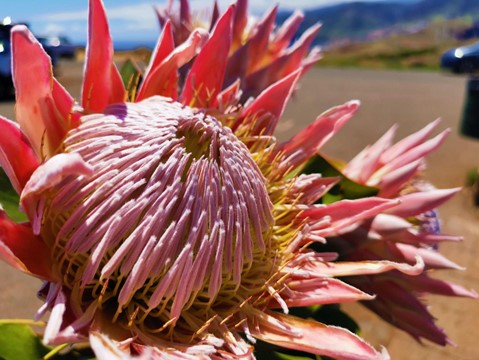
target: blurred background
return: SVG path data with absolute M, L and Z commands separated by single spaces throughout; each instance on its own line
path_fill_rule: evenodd
M 277 1 L 259 0 L 249 2 L 250 11 L 258 17 L 275 4 L 279 4 L 278 22 L 282 22 L 296 9 L 300 8 L 305 14 L 305 19 L 302 25 L 303 30 L 317 22 L 321 22 L 323 27 L 314 44 L 321 45 L 328 53 L 322 65 L 400 68 L 438 69 L 438 56 L 449 48 L 473 42 L 479 33 L 479 0 L 364 0 L 360 1 L 344 0 L 281 0 Z M 27 23 L 35 34 L 42 37 L 45 44 L 55 47 L 67 43 L 83 46 L 86 40 L 87 1 L 68 0 L 60 2 L 53 0 L 45 0 L 41 2 L 33 0 L 21 0 L 2 4 L 2 16 L 12 23 Z M 129 50 L 139 47 L 153 47 L 159 34 L 159 28 L 156 16 L 152 9 L 153 5 L 165 6 L 166 0 L 158 1 L 104 0 L 108 13 L 113 39 L 118 50 Z M 191 0 L 191 6 L 201 16 L 207 17 L 213 0 Z M 232 0 L 219 0 L 220 7 L 224 9 Z
M 439 188 L 463 186 L 463 191 L 440 210 L 444 232 L 464 236 L 463 244 L 443 245 L 441 251 L 454 261 L 468 270 L 436 275 L 467 287 L 479 290 L 479 223 L 477 169 L 479 162 L 479 115 L 479 87 L 475 85 L 479 62 L 479 0 L 452 0 L 339 1 L 303 0 L 298 2 L 280 1 L 279 24 L 290 15 L 293 7 L 301 7 L 305 14 L 303 30 L 317 22 L 324 24 L 315 44 L 323 48 L 324 58 L 303 79 L 278 128 L 277 135 L 282 141 L 313 121 L 317 115 L 330 107 L 352 99 L 361 99 L 362 107 L 358 114 L 324 149 L 325 154 L 348 161 L 363 148 L 377 139 L 393 124 L 400 124 L 397 140 L 421 128 L 440 116 L 442 121 L 438 131 L 448 127 L 453 130 L 445 144 L 429 160 L 426 176 Z M 74 97 L 79 98 L 86 36 L 87 1 L 21 0 L 2 4 L 3 24 L 0 29 L 0 115 L 15 119 L 11 75 L 9 34 L 12 24 L 23 23 L 30 27 L 53 59 L 55 75 Z M 444 348 L 431 344 L 419 344 L 407 335 L 393 328 L 357 304 L 345 306 L 345 310 L 360 323 L 363 337 L 375 346 L 386 346 L 394 359 L 447 359 L 474 360 L 479 359 L 476 337 L 479 320 L 479 302 L 467 299 L 432 297 L 426 299 L 438 321 L 457 345 Z M 116 59 L 120 66 L 127 58 L 134 57 L 141 65 L 146 63 L 160 31 L 151 3 L 127 0 L 105 0 L 117 54 Z M 0 262 L 0 318 L 31 318 L 41 303 L 33 299 L 41 282 L 25 277 Z M 249 2 L 258 17 L 272 5 L 266 1 Z M 193 1 L 192 9 L 210 9 L 210 0 Z M 472 131 L 464 131 L 463 121 L 473 122 Z M 225 8 L 226 1 L 219 4 Z

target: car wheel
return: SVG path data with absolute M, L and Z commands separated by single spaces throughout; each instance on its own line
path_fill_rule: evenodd
M 9 100 L 12 98 L 13 94 L 13 83 L 11 78 L 2 76 L 0 78 L 0 100 Z
M 470 74 L 474 72 L 475 72 L 476 68 L 473 63 L 469 60 L 463 60 L 460 64 L 459 68 L 459 72 L 462 73 Z

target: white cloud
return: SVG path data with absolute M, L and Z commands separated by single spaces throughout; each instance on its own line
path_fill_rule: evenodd
M 341 3 L 357 1 L 359 0 L 297 0 L 293 1 L 289 0 L 278 0 L 274 1 L 268 0 L 250 0 L 248 4 L 250 11 L 256 13 L 261 13 L 269 9 L 276 4 L 279 4 L 279 7 L 283 9 L 304 9 L 315 8 L 334 5 Z M 190 0 L 191 7 L 196 9 L 205 8 L 211 8 L 212 4 L 212 0 Z M 218 0 L 221 9 L 225 9 L 230 4 L 235 1 L 229 0 Z M 360 0 L 363 1 L 388 1 L 386 0 Z
M 40 34 L 44 35 L 53 34 L 51 35 L 61 34 L 65 32 L 66 31 L 66 27 L 57 23 L 47 23 L 41 28 L 40 33 Z
M 81 11 L 62 12 L 46 14 L 47 15 L 40 15 L 34 20 L 41 21 L 49 21 L 62 22 L 77 21 L 81 20 L 82 21 L 86 21 L 88 16 L 88 11 L 86 10 L 79 10 Z
M 155 20 L 155 16 L 152 5 L 151 3 L 141 3 L 133 5 L 116 6 L 106 7 L 107 15 L 109 19 L 135 21 L 139 22 L 146 21 L 150 22 Z M 38 16 L 37 20 L 64 21 L 73 21 L 86 20 L 88 16 L 88 10 L 77 10 L 79 11 L 64 12 L 42 15 Z
M 157 19 L 151 3 L 140 3 L 140 4 L 120 6 L 106 6 L 107 15 L 110 25 L 110 29 L 114 38 L 128 37 L 129 34 L 125 34 L 126 30 L 131 33 L 146 32 L 157 32 L 159 29 Z M 77 39 L 86 37 L 86 23 L 88 16 L 88 10 L 79 10 L 77 11 L 52 13 L 44 15 L 40 15 L 33 20 L 34 26 L 41 33 L 52 33 L 54 29 L 59 33 L 69 34 Z
M 107 15 L 110 22 L 113 35 L 115 38 L 115 34 L 122 35 L 127 31 L 132 32 L 142 32 L 146 33 L 151 32 L 156 34 L 159 30 L 158 20 L 154 11 L 152 3 L 142 3 L 137 5 L 127 6 L 120 6 L 107 8 Z
M 166 1 L 160 1 L 144 2 L 133 5 L 105 5 L 107 13 L 108 19 L 153 23 L 156 19 L 153 10 L 153 5 L 161 5 L 166 6 Z M 281 8 L 290 9 L 296 8 L 305 9 L 315 7 L 325 6 L 358 0 L 298 0 L 294 1 L 288 0 L 278 0 L 274 1 L 268 0 L 249 0 L 249 8 L 251 12 L 263 12 L 274 6 L 277 2 Z M 86 20 L 89 12 L 85 9 L 76 11 L 52 13 L 43 15 L 38 15 L 35 20 L 62 22 Z M 208 10 L 212 8 L 213 0 L 190 0 L 190 5 L 193 10 Z M 224 11 L 230 3 L 236 2 L 233 0 L 218 0 L 219 6 Z M 361 0 L 364 1 L 382 1 L 380 0 Z M 174 6 L 179 6 L 176 1 Z
M 166 0 L 156 1 L 138 3 L 134 5 L 112 5 L 106 4 L 107 17 L 111 20 L 121 20 L 130 22 L 141 23 L 143 28 L 156 26 L 156 17 L 153 9 L 153 5 L 160 5 L 166 6 Z M 294 2 L 290 0 L 278 0 L 274 1 L 268 0 L 249 0 L 249 8 L 251 12 L 258 14 L 270 9 L 274 4 L 278 3 L 280 8 L 291 9 L 306 9 L 316 7 L 332 5 L 340 3 L 356 1 L 358 0 L 295 0 Z M 34 21 L 69 22 L 72 21 L 86 21 L 89 12 L 86 9 L 68 12 L 61 12 L 35 16 Z M 192 9 L 200 11 L 212 9 L 213 0 L 190 0 L 190 5 Z M 236 2 L 233 0 L 218 0 L 220 9 L 225 10 L 229 4 Z M 385 0 L 361 0 L 364 1 L 387 1 Z M 175 0 L 174 6 L 179 6 Z
M 132 21 L 139 22 L 156 23 L 157 20 L 154 12 L 152 3 L 142 3 L 134 5 L 120 6 L 108 8 L 106 9 L 108 18 L 111 19 Z

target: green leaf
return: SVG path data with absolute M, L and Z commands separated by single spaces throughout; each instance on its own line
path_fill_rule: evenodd
M 282 353 L 278 352 L 274 352 L 272 357 L 273 358 L 280 360 L 307 360 L 316 359 L 320 358 L 315 355 L 307 354 L 309 355 L 297 355 Z
M 140 67 L 135 61 L 131 59 L 127 59 L 124 63 L 120 71 L 121 76 L 127 92 L 128 96 L 128 101 L 134 101 L 136 97 L 136 92 L 143 75 L 143 72 Z
M 41 341 L 31 328 L 30 326 L 21 324 L 0 324 L 0 359 L 7 360 L 31 360 L 42 359 L 51 349 L 43 345 Z
M 472 187 L 479 182 L 479 169 L 475 168 L 470 170 L 469 170 L 466 175 L 466 186 L 468 187 Z
M 19 196 L 11 184 L 11 183 L 3 168 L 0 168 L 0 203 L 4 210 L 11 219 L 17 222 L 24 222 L 29 220 L 24 213 L 19 210 Z
M 344 199 L 356 199 L 378 195 L 377 194 L 379 190 L 375 187 L 372 187 L 360 184 L 346 177 L 341 171 L 343 164 L 331 159 L 328 159 L 320 155 L 317 155 L 311 159 L 302 171 L 303 174 L 319 173 L 326 177 L 341 177 L 340 182 L 335 186 L 321 199 L 322 203 L 329 204 Z
M 256 360 L 313 360 L 320 359 L 318 356 L 299 351 L 286 349 L 275 346 L 274 349 L 268 350 L 270 351 L 265 350 L 255 351 L 254 353 Z M 257 348 L 258 344 L 254 347 Z
M 354 333 L 359 334 L 360 330 L 359 326 L 349 315 L 342 311 L 339 304 L 330 304 L 328 305 L 317 305 L 306 307 L 290 308 L 290 314 L 299 317 L 306 319 L 308 318 L 313 319 L 321 323 L 328 325 L 332 325 L 341 327 L 349 330 Z
M 91 348 L 86 348 L 84 349 L 73 349 L 65 354 L 61 354 L 57 355 L 48 360 L 97 360 Z
M 322 306 L 316 311 L 312 317 L 316 320 L 328 325 L 332 325 L 341 327 L 347 329 L 352 332 L 356 334 L 360 334 L 360 328 L 357 322 L 346 313 L 342 311 L 339 304 L 331 304 Z
M 61 345 L 55 348 L 44 346 L 41 340 L 41 336 L 34 332 L 31 325 L 22 320 L 13 319 L 11 320 L 0 320 L 0 360 L 42 360 L 46 359 L 51 360 L 96 360 L 93 352 L 89 346 L 81 347 L 72 347 L 67 344 Z

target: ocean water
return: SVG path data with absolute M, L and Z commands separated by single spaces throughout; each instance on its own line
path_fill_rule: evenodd
M 115 41 L 114 39 L 114 49 L 117 51 L 127 51 L 134 50 L 140 48 L 147 48 L 151 50 L 153 50 L 156 44 L 156 40 L 121 40 Z M 81 42 L 74 42 L 75 45 L 79 47 L 85 47 L 87 43 L 79 41 Z
M 156 40 L 117 40 L 119 41 L 114 41 L 114 49 L 117 51 L 123 51 L 134 50 L 140 48 L 147 48 L 151 50 L 153 50 L 156 44 Z

